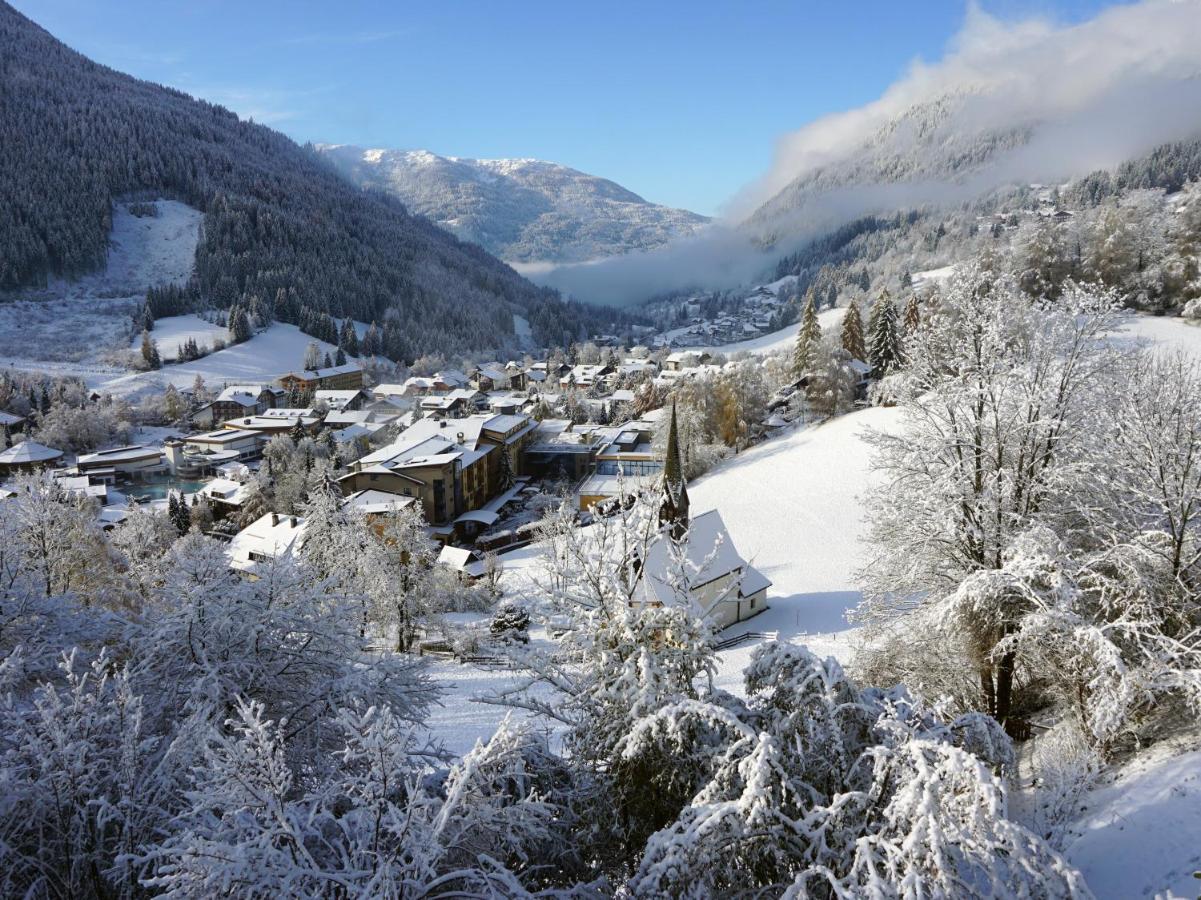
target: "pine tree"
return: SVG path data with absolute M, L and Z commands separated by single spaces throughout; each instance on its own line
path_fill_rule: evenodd
M 802 378 L 811 371 L 816 362 L 821 342 L 821 328 L 818 320 L 814 295 L 810 291 L 804 310 L 800 327 L 798 331 L 793 360 L 793 373 L 796 378 Z
M 661 525 L 669 525 L 673 537 L 679 539 L 687 532 L 689 525 L 689 500 L 680 455 L 676 409 L 673 401 L 666 449 L 662 487 L 662 497 L 659 510 L 659 521 Z
M 894 303 L 886 296 L 882 296 L 877 302 L 872 315 L 873 325 L 869 336 L 870 342 L 869 354 L 874 376 L 882 379 L 902 363 L 901 343 L 897 325 L 897 315 Z
M 918 298 L 916 294 L 911 294 L 906 304 L 903 321 L 904 331 L 907 336 L 913 334 L 918 328 L 920 324 L 920 308 Z
M 251 338 L 251 330 L 248 316 L 241 307 L 235 307 L 230 311 L 228 327 L 231 343 L 241 343 Z
M 333 361 L 329 352 L 326 351 L 323 358 L 323 368 L 331 368 L 333 365 Z
M 190 514 L 186 502 L 181 495 L 177 496 L 173 491 L 169 496 L 168 507 L 168 517 L 181 536 L 187 533 L 191 526 Z
M 294 445 L 299 446 L 306 436 L 306 433 L 300 417 L 298 416 L 290 432 L 291 439 Z
M 848 307 L 841 324 L 841 345 L 853 359 L 866 361 L 867 354 L 861 314 L 859 308 L 858 301 L 853 300 Z
M 341 345 L 336 349 L 336 355 L 334 359 L 334 365 L 341 366 L 347 364 L 347 356 Z
M 357 357 L 360 352 L 358 337 L 352 320 L 348 317 L 344 320 L 341 332 L 339 346 L 344 351 L 347 356 Z

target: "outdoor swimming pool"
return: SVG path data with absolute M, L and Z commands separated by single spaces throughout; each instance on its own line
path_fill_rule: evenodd
M 149 501 L 166 499 L 169 492 L 179 492 L 190 494 L 200 490 L 206 482 L 194 480 L 184 480 L 161 476 L 148 478 L 140 482 L 136 482 L 117 488 L 132 499 L 143 501 Z

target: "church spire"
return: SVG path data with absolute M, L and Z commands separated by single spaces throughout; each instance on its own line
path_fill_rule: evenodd
M 689 525 L 689 500 L 681 465 L 675 404 L 673 402 L 665 457 L 662 496 L 659 514 L 660 525 L 670 524 L 672 536 L 678 539 L 686 533 Z

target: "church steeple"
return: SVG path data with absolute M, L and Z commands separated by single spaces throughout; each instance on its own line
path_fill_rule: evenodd
M 689 501 L 680 458 L 675 402 L 673 402 L 665 457 L 661 503 L 659 513 L 660 525 L 670 525 L 672 536 L 679 539 L 686 533 L 689 526 Z

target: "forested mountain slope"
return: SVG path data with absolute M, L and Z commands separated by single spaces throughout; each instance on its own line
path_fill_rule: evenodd
M 194 276 L 181 303 L 238 304 L 316 332 L 328 316 L 380 322 L 388 355 L 398 360 L 422 352 L 488 349 L 512 342 L 514 312 L 529 320 L 538 343 L 558 343 L 600 328 L 612 314 L 561 302 L 556 293 L 535 287 L 481 249 L 459 241 L 392 198 L 355 189 L 313 153 L 267 127 L 244 121 L 225 109 L 108 69 L 73 51 L 6 4 L 0 3 L 0 258 L 0 289 L 40 284 L 52 276 L 75 276 L 103 266 L 115 197 L 167 197 L 185 202 L 205 212 Z
M 318 149 L 357 185 L 382 189 L 401 199 L 414 212 L 425 215 L 465 240 L 474 241 L 504 259 L 516 262 L 559 262 L 584 261 L 657 247 L 678 236 L 689 234 L 709 220 L 704 216 L 651 203 L 616 183 L 556 163 L 533 159 L 471 159 L 441 156 L 425 151 L 370 149 L 344 145 L 319 145 Z

